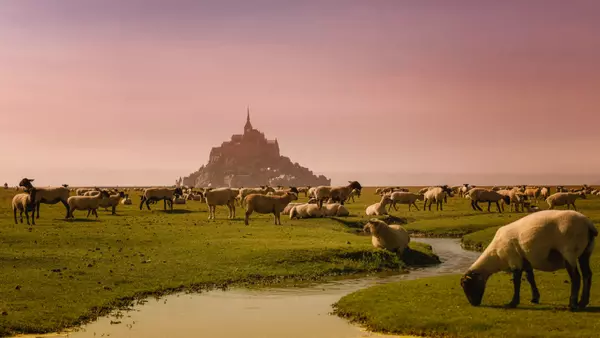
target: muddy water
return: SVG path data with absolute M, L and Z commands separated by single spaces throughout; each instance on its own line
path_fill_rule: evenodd
M 80 331 L 64 335 L 72 338 L 123 337 L 149 338 L 178 337 L 250 338 L 284 337 L 293 338 L 341 338 L 378 337 L 379 335 L 366 332 L 331 314 L 331 305 L 347 294 L 357 290 L 378 284 L 463 272 L 477 258 L 478 253 L 462 250 L 458 239 L 415 239 L 432 245 L 435 251 L 441 258 L 442 264 L 432 267 L 416 269 L 407 274 L 382 277 L 371 277 L 337 281 L 304 288 L 274 288 L 255 290 L 236 289 L 225 291 L 212 291 L 199 294 L 184 294 L 169 296 L 159 300 L 150 299 L 145 305 L 136 307 L 134 311 L 124 313 L 122 318 L 106 317 L 86 326 Z

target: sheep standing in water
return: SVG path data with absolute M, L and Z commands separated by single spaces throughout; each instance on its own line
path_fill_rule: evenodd
M 487 280 L 492 274 L 502 271 L 511 271 L 513 275 L 514 293 L 511 301 L 507 306 L 516 307 L 520 302 L 520 291 L 521 277 L 524 270 L 532 291 L 532 303 L 539 303 L 540 295 L 534 277 L 534 269 L 550 272 L 565 268 L 569 275 L 571 282 L 571 294 L 569 304 L 570 310 L 583 309 L 589 304 L 592 274 L 589 261 L 593 250 L 598 231 L 590 220 L 580 213 L 573 211 L 546 210 L 533 213 L 514 222 L 498 229 L 492 241 L 482 254 L 468 270 L 461 280 L 461 285 L 469 302 L 475 306 L 480 305 L 483 297 Z M 578 262 L 583 274 L 583 291 L 578 303 L 581 279 L 577 266 Z

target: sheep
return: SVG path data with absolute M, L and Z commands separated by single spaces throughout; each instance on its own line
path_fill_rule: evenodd
M 128 194 L 127 193 L 122 201 L 121 199 L 121 204 L 126 205 L 132 205 L 132 200 L 130 199 Z
M 434 188 L 435 187 L 426 187 L 421 189 L 417 192 L 420 194 L 424 194 L 428 191 Z
M 116 208 L 119 203 L 120 203 L 121 199 L 125 198 L 125 196 L 124 192 L 119 192 L 119 193 L 111 195 L 110 196 L 106 198 L 101 200 L 99 204 L 99 207 L 105 208 L 105 209 L 110 207 L 112 208 L 111 213 L 112 215 L 116 215 Z
M 298 190 L 299 193 L 304 193 L 305 197 L 308 197 L 308 193 L 309 189 L 311 189 L 310 185 L 305 187 L 299 187 Z
M 315 192 L 319 207 L 321 208 L 325 200 L 331 199 L 333 202 L 337 202 L 343 205 L 352 190 L 356 189 L 361 193 L 362 187 L 359 182 L 355 181 L 348 181 L 349 185 L 341 187 L 321 186 L 317 187 Z
M 563 186 L 557 186 L 557 192 L 568 192 L 568 190 Z
M 26 193 L 21 193 L 14 196 L 12 200 L 12 207 L 14 216 L 15 224 L 18 224 L 17 217 L 17 209 L 20 213 L 20 222 L 23 223 L 23 212 L 25 212 L 28 226 L 29 224 L 30 226 L 29 213 L 32 209 L 31 198 L 30 194 Z
M 288 205 L 283 209 L 282 213 L 288 215 L 293 207 L 298 205 L 302 205 L 307 203 L 288 203 Z
M 89 217 L 90 213 L 94 214 L 98 219 L 97 209 L 100 205 L 101 200 L 104 198 L 109 198 L 110 196 L 107 191 L 103 190 L 98 195 L 92 196 L 72 196 L 68 198 L 68 204 L 70 209 L 70 214 L 69 218 L 74 219 L 73 211 L 78 210 L 87 210 L 88 212 L 87 217 Z
M 314 187 L 312 187 L 308 189 L 307 195 L 310 199 L 315 198 L 316 200 L 316 189 L 318 188 Z
M 540 191 L 539 197 L 540 197 L 544 200 L 545 200 L 550 196 L 551 192 L 551 188 L 549 187 L 542 187 Z
M 5 182 L 3 186 L 6 191 L 9 187 L 8 184 L 8 183 Z
M 436 210 L 443 210 L 443 203 L 448 196 L 452 197 L 452 190 L 445 185 L 444 186 L 434 187 L 428 190 L 424 194 L 424 205 L 423 209 L 425 210 L 429 201 L 429 211 L 431 211 L 431 206 L 434 201 L 436 202 Z
M 523 204 L 526 197 L 524 194 L 519 193 L 517 189 L 513 189 L 509 190 L 500 190 L 496 192 L 502 195 L 507 196 L 510 200 L 510 204 L 511 210 L 509 211 L 513 211 L 513 207 L 514 205 L 514 210 L 515 212 L 519 212 L 519 206 L 520 204 L 523 210 Z M 502 211 L 504 211 L 505 200 L 504 198 L 500 200 L 501 204 Z
M 297 219 L 304 218 L 317 218 L 324 217 L 324 213 L 322 209 L 321 209 L 315 204 L 300 204 L 302 205 L 297 205 L 291 208 L 289 215 L 290 219 L 299 218 Z
M 491 204 L 493 201 L 496 205 L 499 213 L 502 212 L 499 201 L 503 200 L 505 204 L 510 205 L 511 199 L 509 196 L 501 194 L 495 191 L 489 190 L 482 188 L 473 188 L 468 193 L 471 200 L 471 205 L 474 211 L 483 211 L 477 202 L 488 202 L 488 212 L 490 212 Z
M 365 212 L 367 216 L 371 216 L 388 215 L 388 213 L 386 209 L 386 206 L 392 203 L 392 201 L 389 195 L 384 195 L 380 201 L 380 202 L 371 205 L 367 207 Z
M 300 193 L 296 187 L 291 187 L 288 189 L 283 189 L 273 192 L 268 192 L 267 195 L 284 196 L 286 193 L 291 192 L 298 194 Z
M 344 217 L 349 216 L 349 212 L 347 208 L 344 206 L 338 203 L 333 203 L 329 204 L 324 204 L 322 208 L 325 217 Z
M 388 212 L 393 206 L 396 211 L 398 210 L 396 206 L 398 204 L 409 204 L 409 211 L 411 210 L 411 206 L 414 206 L 419 212 L 419 209 L 415 202 L 418 200 L 423 201 L 425 196 L 422 194 L 418 194 L 407 192 L 394 192 L 390 195 L 391 203 Z
M 540 196 L 541 192 L 541 188 L 537 187 L 527 187 L 524 192 L 526 196 L 527 196 L 531 199 L 537 200 Z
M 355 202 L 355 197 L 360 197 L 360 191 L 356 189 L 353 189 L 348 196 L 346 200 L 346 202 L 349 202 L 350 199 L 352 199 L 352 202 Z
M 145 189 L 141 197 L 141 201 L 139 207 L 140 210 L 142 210 L 144 202 L 146 205 L 148 210 L 150 210 L 150 203 L 159 201 L 163 199 L 164 205 L 164 210 L 168 209 L 167 208 L 167 203 L 169 204 L 171 212 L 173 209 L 173 205 L 172 201 L 174 196 L 179 196 L 183 195 L 181 188 L 149 188 Z
M 571 292 L 569 306 L 571 310 L 582 309 L 588 306 L 591 286 L 591 272 L 589 260 L 593 250 L 598 231 L 590 220 L 580 213 L 573 211 L 546 210 L 531 214 L 498 229 L 492 241 L 479 258 L 471 266 L 461 279 L 461 285 L 470 304 L 474 306 L 480 306 L 488 278 L 493 274 L 500 271 L 512 271 L 513 277 L 514 293 L 511 301 L 507 306 L 516 307 L 520 302 L 520 291 L 521 277 L 524 270 L 532 291 L 532 303 L 539 303 L 540 294 L 534 278 L 534 269 L 551 272 L 566 268 L 571 280 Z M 583 290 L 579 304 L 578 299 L 580 287 L 580 276 L 577 266 L 578 261 L 583 275 Z
M 569 192 L 567 193 L 556 193 L 548 197 L 546 200 L 549 206 L 549 209 L 554 209 L 555 206 L 562 206 L 566 204 L 568 210 L 572 204 L 574 210 L 578 210 L 575 205 L 575 200 L 579 198 L 586 199 L 586 196 L 584 192 L 575 193 Z
M 280 214 L 291 201 L 299 199 L 294 192 L 290 192 L 283 196 L 269 196 L 258 194 L 253 194 L 246 196 L 245 201 L 247 207 L 245 215 L 245 225 L 249 225 L 249 216 L 255 211 L 262 214 L 273 213 L 275 221 L 275 225 L 281 225 Z
M 208 205 L 209 211 L 209 215 L 208 219 L 215 219 L 216 206 L 225 205 L 229 208 L 229 214 L 228 218 L 231 219 L 235 218 L 235 200 L 238 195 L 242 193 L 241 191 L 237 192 L 230 188 L 219 188 L 217 189 L 212 189 L 204 194 L 206 204 Z
M 244 206 L 242 202 L 245 201 L 246 196 L 250 195 L 251 194 L 261 194 L 265 195 L 269 193 L 269 192 L 273 193 L 276 191 L 271 187 L 266 186 L 262 186 L 259 188 L 245 188 L 239 189 L 238 199 L 238 203 L 243 206 Z
M 385 188 L 380 187 L 375 189 L 375 194 L 378 195 L 382 195 L 383 193 L 383 191 Z
M 459 197 L 466 197 L 464 196 L 468 194 L 467 193 L 472 187 L 468 184 L 463 184 L 460 189 L 459 192 Z
M 22 187 L 29 193 L 31 197 L 30 201 L 32 205 L 32 224 L 35 225 L 35 218 L 39 219 L 40 215 L 40 204 L 55 204 L 60 201 L 66 208 L 66 218 L 69 218 L 70 212 L 68 200 L 70 194 L 69 189 L 62 187 L 57 187 L 37 188 L 32 185 L 33 179 L 24 178 L 19 182 L 19 187 Z
M 394 224 L 389 225 L 380 220 L 373 218 L 364 226 L 363 231 L 366 232 L 370 232 L 372 236 L 372 243 L 374 247 L 387 250 L 401 255 L 406 249 L 407 251 L 410 238 L 408 233 L 402 226 Z

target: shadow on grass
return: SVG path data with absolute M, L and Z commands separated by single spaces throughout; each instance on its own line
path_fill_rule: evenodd
M 159 212 L 167 214 L 183 214 L 196 213 L 201 211 L 196 211 L 185 209 L 178 209 L 168 210 L 160 209 L 158 210 L 151 210 L 154 211 Z
M 414 267 L 421 267 L 428 266 L 441 263 L 441 261 L 437 255 L 430 255 L 410 248 L 406 248 L 402 256 L 402 260 L 408 265 Z
M 527 307 L 520 307 L 512 308 L 506 305 L 482 305 L 479 307 L 485 308 L 505 310 L 509 311 L 512 310 L 516 310 L 539 311 L 545 311 L 554 312 L 558 311 L 573 312 L 581 312 L 596 313 L 600 313 L 600 307 L 596 306 L 591 307 L 587 307 L 584 309 L 580 309 L 575 311 L 571 311 L 566 305 L 562 306 L 553 306 L 549 305 L 544 307 L 544 304 L 540 304 L 540 307 L 533 307 L 529 306 Z

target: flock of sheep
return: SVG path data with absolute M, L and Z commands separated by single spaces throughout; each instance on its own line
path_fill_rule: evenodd
M 589 261 L 598 232 L 594 225 L 586 216 L 572 210 L 549 210 L 541 211 L 530 203 L 545 199 L 550 209 L 560 206 L 575 207 L 575 201 L 579 198 L 586 198 L 586 194 L 600 195 L 600 191 L 587 186 L 569 190 L 559 186 L 553 195 L 549 187 L 526 186 L 482 188 L 465 184 L 460 186 L 450 187 L 446 185 L 424 188 L 417 193 L 411 193 L 407 189 L 396 187 L 378 188 L 375 193 L 381 195 L 380 201 L 367 207 L 364 213 L 368 216 L 385 215 L 399 204 L 405 204 L 418 210 L 417 201 L 424 201 L 423 209 L 430 209 L 434 202 L 437 210 L 441 210 L 449 197 L 458 196 L 469 200 L 473 210 L 483 211 L 478 203 L 488 203 L 488 213 L 493 202 L 500 213 L 507 204 L 516 212 L 528 210 L 533 213 L 499 229 L 489 246 L 461 279 L 461 285 L 469 302 L 476 307 L 481 304 L 487 280 L 492 274 L 502 271 L 509 271 L 513 273 L 514 294 L 509 306 L 514 307 L 520 303 L 521 276 L 524 271 L 532 290 L 532 303 L 538 303 L 540 296 L 532 270 L 551 271 L 566 268 L 571 280 L 571 294 L 569 304 L 571 310 L 585 308 L 589 303 L 591 284 L 591 271 Z M 362 187 L 357 181 L 350 181 L 347 186 L 293 187 L 276 189 L 265 186 L 257 188 L 224 188 L 195 190 L 188 188 L 153 188 L 141 189 L 140 210 L 162 200 L 165 208 L 190 200 L 205 201 L 209 209 L 209 219 L 214 219 L 216 206 L 228 206 L 230 219 L 234 218 L 236 205 L 245 208 L 245 224 L 249 225 L 249 218 L 252 213 L 273 214 L 276 225 L 281 224 L 280 213 L 288 214 L 292 218 L 333 217 L 348 216 L 350 211 L 343 205 L 361 195 Z M 119 204 L 133 204 L 124 191 L 83 188 L 74 190 L 75 196 L 69 196 L 72 190 L 67 187 L 37 188 L 32 185 L 33 179 L 24 178 L 19 184 L 25 192 L 15 195 L 12 201 L 15 223 L 19 210 L 22 224 L 24 211 L 29 225 L 29 211 L 34 225 L 39 215 L 40 204 L 54 204 L 60 202 L 66 207 L 66 218 L 73 218 L 73 212 L 77 210 L 87 211 L 97 217 L 97 208 L 111 208 L 114 215 Z M 406 229 L 399 225 L 386 223 L 373 217 L 365 224 L 363 231 L 371 233 L 373 246 L 394 252 L 401 256 L 407 251 L 410 237 Z M 296 203 L 299 193 L 304 193 L 309 199 L 308 203 Z M 580 299 L 581 277 L 578 264 L 583 275 L 583 291 Z

